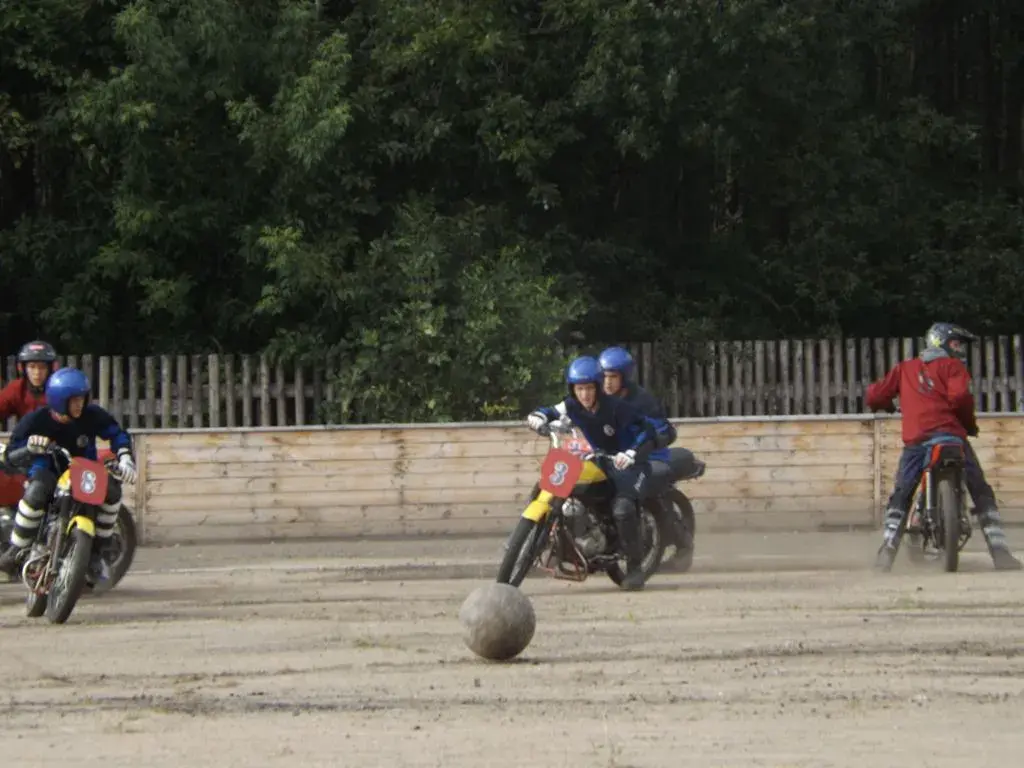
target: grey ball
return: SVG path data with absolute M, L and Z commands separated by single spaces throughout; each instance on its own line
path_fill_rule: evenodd
M 503 661 L 513 658 L 526 649 L 533 637 L 536 625 L 536 619 L 532 604 L 527 596 L 514 586 L 500 583 L 489 583 L 477 588 L 466 598 L 459 612 L 459 619 L 463 629 L 463 641 L 469 649 L 482 658 L 495 661 Z

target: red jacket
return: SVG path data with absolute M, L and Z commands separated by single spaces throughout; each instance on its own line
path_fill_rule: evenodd
M 22 418 L 29 413 L 46 404 L 45 395 L 36 396 L 32 394 L 25 379 L 19 378 L 8 383 L 0 392 L 0 431 L 4 430 L 8 419 L 12 417 Z M 0 506 L 13 507 L 17 505 L 23 494 L 24 476 L 9 474 L 0 470 Z
M 867 407 L 872 411 L 893 410 L 893 399 L 898 396 L 902 413 L 902 437 L 905 445 L 917 444 L 925 441 L 930 435 L 941 432 L 952 434 L 965 438 L 977 429 L 974 398 L 969 389 L 971 379 L 969 371 L 961 360 L 946 356 L 931 357 L 926 351 L 923 359 L 919 357 L 898 363 L 882 379 L 868 386 L 865 398 Z
M 22 418 L 38 408 L 46 405 L 45 394 L 35 395 L 29 389 L 27 380 L 22 377 L 8 383 L 0 392 L 0 430 L 6 420 L 12 417 Z

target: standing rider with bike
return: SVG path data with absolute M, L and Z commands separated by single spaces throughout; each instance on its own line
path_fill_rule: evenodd
M 916 358 L 897 363 L 884 378 L 869 385 L 865 396 L 866 406 L 873 411 L 895 412 L 894 398 L 899 397 L 904 445 L 896 475 L 894 489 L 888 501 L 883 542 L 878 552 L 875 567 L 888 572 L 894 563 L 900 542 L 900 524 L 908 510 L 924 471 L 929 452 L 928 439 L 940 436 L 954 436 L 963 443 L 965 456 L 965 482 L 975 504 L 975 511 L 996 570 L 1020 570 L 1021 564 L 1012 554 L 1001 526 L 994 493 L 967 438 L 978 435 L 974 399 L 970 391 L 970 374 L 965 364 L 967 343 L 977 337 L 961 327 L 950 323 L 935 323 L 928 330 L 925 339 L 927 348 Z
M 613 455 L 612 466 L 605 468 L 614 489 L 612 510 L 621 545 L 627 560 L 627 570 L 621 586 L 628 590 L 642 589 L 645 581 L 642 564 L 644 552 L 638 503 L 646 496 L 651 469 L 647 456 L 654 447 L 655 433 L 653 425 L 637 410 L 620 398 L 605 395 L 602 391 L 603 376 L 599 362 L 594 357 L 584 356 L 572 361 L 567 370 L 568 397 L 553 407 L 540 407 L 527 417 L 527 425 L 538 434 L 547 435 L 549 423 L 566 416 L 580 429 L 594 450 Z
M 649 456 L 652 470 L 649 492 L 651 500 L 664 507 L 661 494 L 677 481 L 699 478 L 705 471 L 704 463 L 696 459 L 691 451 L 684 448 L 669 448 L 677 436 L 674 426 L 668 421 L 663 404 L 653 395 L 634 381 L 635 362 L 631 354 L 623 347 L 609 347 L 602 352 L 599 359 L 603 374 L 603 387 L 605 394 L 620 397 L 639 411 L 654 425 L 657 437 L 655 449 Z M 663 565 L 670 567 L 675 563 L 687 562 L 690 558 L 694 544 L 694 531 L 668 510 L 662 509 L 666 519 L 675 520 L 673 542 L 676 548 L 675 555 Z
M 88 377 L 76 368 L 62 368 L 51 375 L 45 389 L 47 406 L 34 411 L 20 421 L 12 434 L 6 456 L 25 447 L 34 456 L 27 473 L 29 482 L 19 503 L 9 547 L 0 557 L 0 571 L 13 577 L 19 561 L 34 540 L 56 487 L 59 471 L 64 471 L 48 448 L 51 441 L 72 455 L 96 460 L 96 438 L 107 440 L 118 457 L 118 472 L 123 482 L 133 483 L 136 476 L 131 437 L 105 408 L 89 402 L 91 387 Z M 109 567 L 103 558 L 104 550 L 112 538 L 122 498 L 121 482 L 111 476 L 106 497 L 96 518 L 96 538 L 89 567 L 97 581 L 105 581 L 109 576 Z

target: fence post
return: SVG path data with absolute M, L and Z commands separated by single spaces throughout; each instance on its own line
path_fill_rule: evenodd
M 208 395 L 209 423 L 209 427 L 221 427 L 220 410 L 220 364 L 218 354 L 209 354 L 207 360 L 207 365 L 209 381 Z
M 882 500 L 882 460 L 883 420 L 877 416 L 872 416 L 873 436 L 873 479 L 874 483 L 873 504 L 873 520 L 876 527 L 881 526 L 883 521 Z
M 133 510 L 138 534 L 138 545 L 143 546 L 147 545 L 146 514 L 147 480 L 149 456 L 150 449 L 148 436 L 144 434 L 133 435 L 135 457 L 137 465 L 137 474 L 135 488 L 135 509 Z

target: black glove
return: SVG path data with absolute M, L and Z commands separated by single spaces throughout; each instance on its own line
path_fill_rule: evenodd
M 976 424 L 966 430 L 969 437 L 977 437 L 979 434 L 979 428 Z

